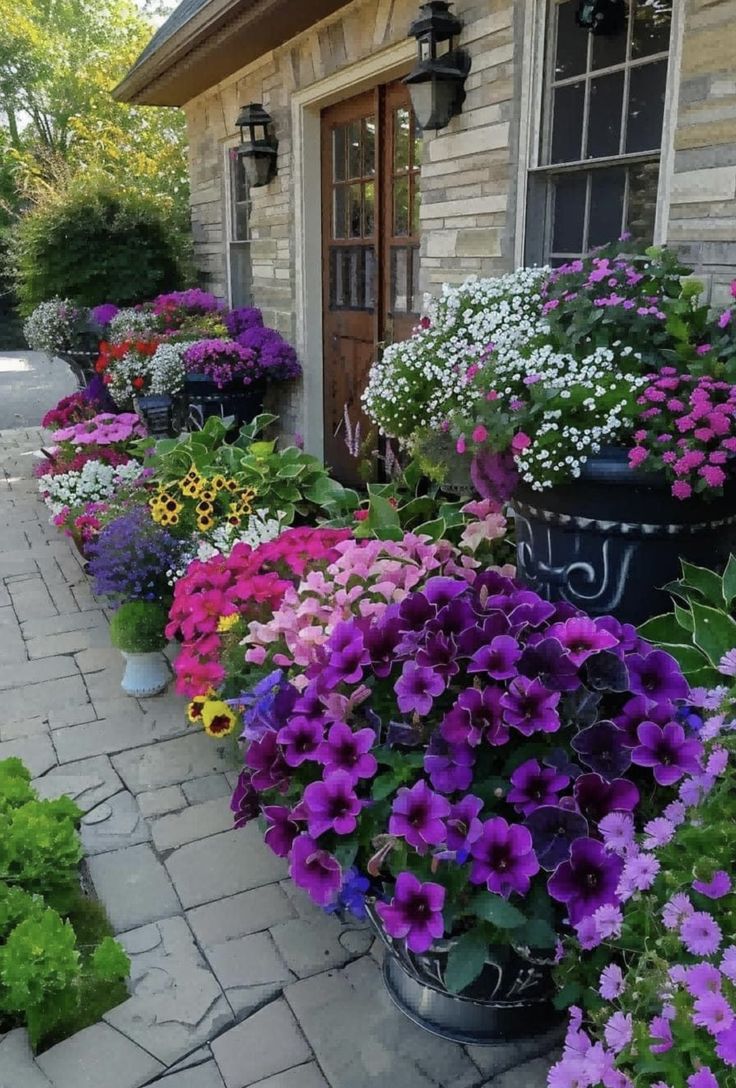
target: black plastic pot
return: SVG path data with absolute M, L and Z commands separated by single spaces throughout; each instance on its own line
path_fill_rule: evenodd
M 249 422 L 262 411 L 265 392 L 265 383 L 255 383 L 247 387 L 240 385 L 228 388 L 221 389 L 204 374 L 190 373 L 185 378 L 185 393 L 188 404 L 188 425 L 190 429 L 200 429 L 204 424 L 206 419 L 214 415 L 224 418 L 232 416 L 238 426 Z
M 593 615 L 612 614 L 622 621 L 636 624 L 671 607 L 671 598 L 661 588 L 680 575 L 680 559 L 714 568 L 724 567 L 736 543 L 736 478 L 730 475 L 722 496 L 711 501 L 700 499 L 678 500 L 671 495 L 671 485 L 663 475 L 630 471 L 624 448 L 605 448 L 585 465 L 579 480 L 540 492 L 519 484 L 512 500 L 516 526 L 518 578 L 542 596 L 553 601 L 565 600 Z
M 412 1021 L 429 1032 L 460 1043 L 490 1045 L 544 1035 L 560 1023 L 561 1018 L 551 1003 L 555 992 L 551 960 L 535 956 L 527 950 L 497 949 L 489 948 L 488 961 L 477 979 L 458 995 L 445 986 L 448 957 L 455 943 L 453 938 L 438 941 L 424 954 L 409 952 L 405 942 L 388 935 L 373 903 L 369 900 L 366 905 L 370 922 L 386 947 L 383 969 L 384 983 L 393 1002 Z

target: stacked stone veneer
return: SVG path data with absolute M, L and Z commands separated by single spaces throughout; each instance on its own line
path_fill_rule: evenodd
M 227 294 L 227 254 L 225 146 L 236 141 L 235 119 L 242 103 L 261 100 L 274 118 L 279 144 L 278 175 L 269 186 L 253 192 L 252 231 L 252 282 L 254 302 L 263 309 L 266 321 L 294 340 L 296 314 L 294 212 L 291 117 L 291 94 L 406 39 L 407 30 L 418 9 L 418 0 L 355 0 L 335 14 L 187 104 L 191 165 L 193 226 L 198 266 L 203 282 L 216 293 Z M 522 57 L 526 0 L 455 0 L 454 8 L 465 25 L 459 42 L 473 58 L 463 110 L 444 131 L 426 136 L 421 176 L 422 287 L 435 293 L 442 282 L 459 282 L 469 274 L 496 274 L 514 267 L 522 82 Z M 683 19 L 682 49 L 672 51 L 678 86 L 669 133 L 673 138 L 673 155 L 664 155 L 673 173 L 663 186 L 667 241 L 677 246 L 704 281 L 713 303 L 724 302 L 736 263 L 736 0 L 673 0 Z M 285 431 L 300 430 L 301 393 L 298 387 L 279 408 Z
M 713 304 L 722 304 L 728 295 L 728 286 L 736 275 L 736 0 L 685 0 L 685 17 L 676 126 L 674 136 L 674 172 L 672 177 L 668 241 L 679 249 L 706 284 Z

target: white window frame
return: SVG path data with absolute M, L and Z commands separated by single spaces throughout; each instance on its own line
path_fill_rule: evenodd
M 546 66 L 549 29 L 547 23 L 548 0 L 525 0 L 523 16 L 523 36 L 522 40 L 519 150 L 515 242 L 515 259 L 518 266 L 524 265 L 527 250 L 528 202 L 530 176 L 543 165 L 540 161 L 542 137 Z M 659 167 L 659 176 L 654 229 L 654 244 L 663 244 L 667 238 L 674 159 L 674 137 L 676 129 L 684 26 L 683 0 L 673 0 L 672 20 Z M 625 165 L 626 156 L 616 159 Z M 635 154 L 627 161 L 636 161 Z
M 223 233 L 225 244 L 225 258 L 227 281 L 227 298 L 229 306 L 233 307 L 232 248 L 235 245 L 251 247 L 252 243 L 252 235 L 247 241 L 235 239 L 235 221 L 233 193 L 233 165 L 230 152 L 240 146 L 240 140 L 238 136 L 222 143 L 223 162 L 224 198 L 224 214 L 225 220 Z M 251 292 L 246 305 L 254 305 Z

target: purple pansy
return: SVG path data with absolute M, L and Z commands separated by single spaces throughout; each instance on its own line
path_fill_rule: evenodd
M 341 866 L 334 856 L 319 846 L 308 834 L 300 834 L 294 841 L 291 852 L 289 872 L 291 877 L 298 886 L 303 888 L 318 905 L 325 906 L 334 901 L 337 897 L 343 882 Z
M 580 838 L 572 844 L 569 860 L 563 862 L 547 883 L 550 896 L 566 905 L 571 923 L 574 925 L 603 905 L 617 902 L 616 890 L 623 868 L 623 861 L 615 855 L 608 853 L 602 843 L 589 838 Z
M 446 891 L 441 885 L 431 882 L 422 883 L 412 873 L 402 872 L 397 876 L 393 899 L 388 903 L 378 902 L 375 907 L 389 935 L 397 939 L 406 939 L 407 947 L 413 952 L 420 954 L 426 952 L 435 940 L 440 939 L 444 933 L 444 921 L 442 915 Z
M 662 727 L 652 722 L 643 722 L 637 729 L 639 744 L 632 752 L 632 760 L 637 765 L 652 768 L 655 781 L 661 786 L 670 786 L 677 782 L 686 774 L 696 774 L 700 769 L 700 759 L 703 750 L 701 742 L 696 739 L 687 739 L 684 729 L 679 723 L 672 721 Z
M 531 834 L 527 828 L 518 824 L 509 825 L 501 816 L 483 822 L 482 833 L 470 848 L 472 863 L 470 878 L 472 883 L 486 885 L 489 891 L 508 896 L 514 891 L 524 895 L 529 891 L 531 879 L 539 870 L 540 866 L 533 849 Z
M 506 800 L 515 806 L 516 810 L 527 816 L 541 806 L 554 806 L 557 802 L 557 795 L 569 785 L 570 780 L 567 776 L 560 774 L 553 768 L 543 768 L 536 759 L 531 759 L 520 765 L 512 774 L 510 779 L 512 788 L 506 795 Z
M 389 819 L 389 833 L 405 838 L 407 842 L 421 853 L 426 852 L 427 848 L 444 842 L 446 838 L 446 829 L 444 821 L 450 813 L 451 807 L 446 798 L 432 791 L 424 780 L 419 779 L 412 788 L 404 787 L 399 789 L 393 803 L 391 815 Z
M 354 777 L 345 770 L 337 770 L 328 775 L 321 781 L 313 782 L 306 786 L 301 804 L 307 820 L 308 832 L 315 839 L 327 831 L 333 831 L 339 835 L 351 834 L 357 826 L 357 818 L 364 803 L 354 794 Z

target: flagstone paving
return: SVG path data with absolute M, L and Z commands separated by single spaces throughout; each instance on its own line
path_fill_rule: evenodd
M 234 747 L 216 743 L 185 725 L 182 700 L 170 693 L 140 702 L 122 695 L 121 659 L 109 644 L 107 611 L 93 596 L 76 551 L 49 523 L 32 478 L 33 453 L 43 442 L 40 430 L 0 431 L 0 686 L 4 710 L 0 725 L 0 759 L 17 754 L 30 766 L 42 797 L 72 796 L 84 813 L 80 832 L 86 849 L 85 871 L 131 958 L 130 997 L 97 1024 L 34 1058 L 22 1030 L 0 1037 L 0 1088 L 134 1088 L 155 1083 L 165 1088 L 481 1088 L 544 1088 L 554 1036 L 531 1043 L 486 1048 L 457 1046 L 421 1031 L 395 1010 L 381 985 L 379 948 L 366 927 L 345 925 L 317 909 L 288 881 L 285 864 L 264 847 L 256 827 L 233 831 L 227 802 L 237 771 Z

